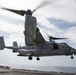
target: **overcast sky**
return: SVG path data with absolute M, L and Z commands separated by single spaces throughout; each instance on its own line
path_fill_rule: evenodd
M 59 41 L 56 42 L 65 42 L 67 43 L 74 48 L 76 48 L 76 0 L 0 0 L 0 6 L 2 7 L 13 8 L 11 9 L 25 10 L 29 9 L 33 10 L 42 2 L 44 1 L 49 4 L 37 10 L 33 15 L 34 16 L 36 16 L 37 20 L 37 25 L 40 29 L 41 32 L 46 40 L 48 40 L 48 38 L 47 34 L 52 36 L 59 37 L 65 37 L 70 39 Z M 41 57 L 41 59 L 42 60 L 38 61 L 37 62 L 35 57 L 31 62 L 27 57 L 18 57 L 17 54 L 13 54 L 11 50 L 10 50 L 4 49 L 6 50 L 0 51 L 0 64 L 11 65 L 30 65 L 47 66 L 70 66 L 74 67 L 75 66 L 76 68 L 76 57 L 75 55 L 73 60 L 70 59 L 70 56 L 56 56 L 52 57 L 54 56 L 48 57 Z M 24 27 L 24 20 L 25 16 L 21 16 L 5 10 L 0 9 L 0 36 L 4 36 L 5 42 L 5 44 L 9 46 L 10 44 L 11 46 L 13 41 L 17 41 L 19 44 L 20 45 L 24 45 L 24 33 L 23 35 Z

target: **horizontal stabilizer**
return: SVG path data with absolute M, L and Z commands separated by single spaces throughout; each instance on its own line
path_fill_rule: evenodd
M 12 49 L 12 52 L 15 52 L 13 53 L 18 52 L 18 45 L 16 41 L 14 41 L 13 44 L 13 46 L 5 46 L 5 48 L 10 49 Z
M 4 39 L 2 35 L 0 38 L 0 50 L 3 50 L 5 47 Z

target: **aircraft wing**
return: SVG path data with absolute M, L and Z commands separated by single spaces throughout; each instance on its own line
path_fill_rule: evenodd
M 36 31 L 36 35 L 35 42 L 38 43 L 44 43 L 45 41 L 45 40 L 40 32 L 41 31 Z

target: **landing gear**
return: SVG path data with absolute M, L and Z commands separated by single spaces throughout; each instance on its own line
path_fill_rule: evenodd
M 73 59 L 74 58 L 72 54 L 71 59 Z
M 31 60 L 33 59 L 32 56 L 29 56 L 28 59 Z M 41 59 L 38 57 L 35 59 L 38 61 Z
M 33 59 L 32 56 L 29 56 L 28 59 L 31 60 Z
M 40 59 L 41 58 L 37 57 L 36 60 L 39 61 Z

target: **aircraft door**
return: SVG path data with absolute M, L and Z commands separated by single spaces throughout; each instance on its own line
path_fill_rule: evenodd
M 53 49 L 56 49 L 54 50 L 58 49 L 58 44 L 54 43 L 53 45 Z

